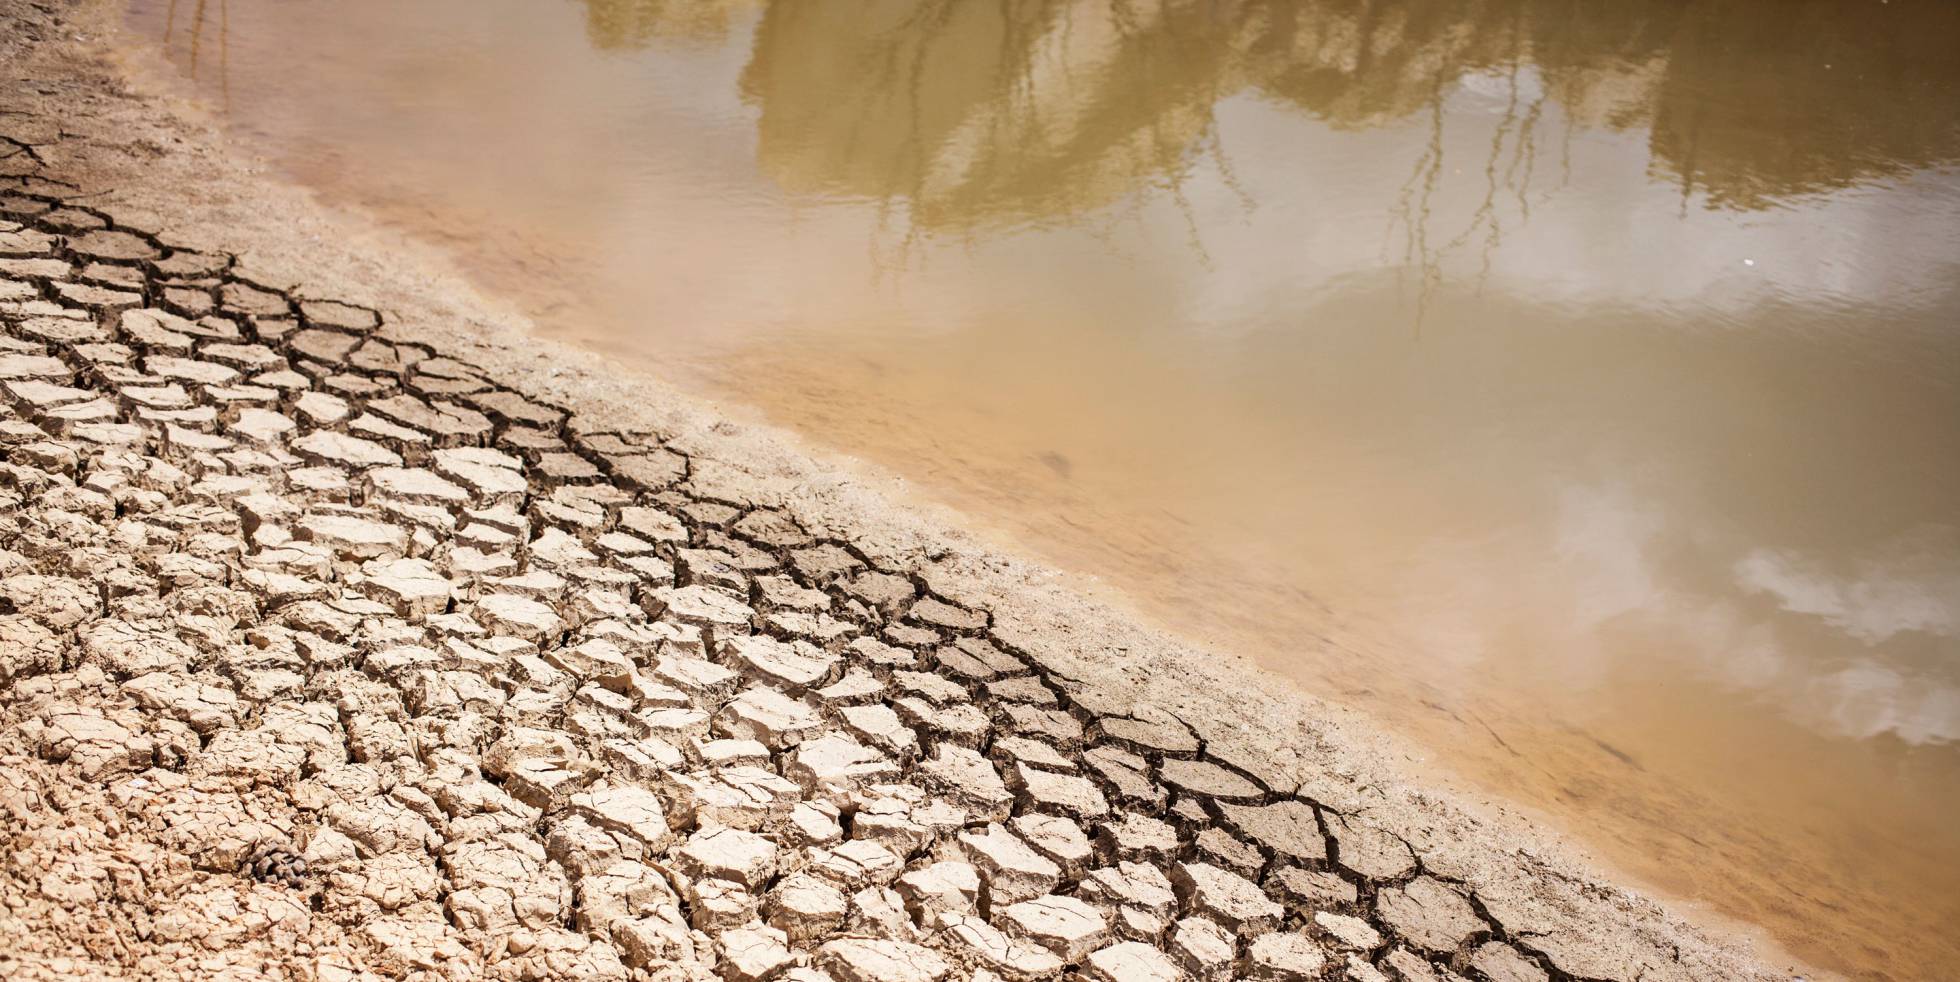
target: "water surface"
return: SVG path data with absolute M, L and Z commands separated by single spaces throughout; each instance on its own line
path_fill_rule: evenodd
M 1622 0 L 1100 2 L 510 0 L 131 0 L 130 33 L 288 174 L 452 249 L 485 287 L 518 300 L 549 330 L 761 411 L 820 442 L 885 463 L 1032 552 L 1099 577 L 1199 643 L 1249 656 L 1414 738 L 1451 774 L 1545 814 L 1643 881 L 1768 927 L 1805 958 L 1867 978 L 1925 979 L 1960 973 L 1960 325 L 1960 9 L 1941 0 Z

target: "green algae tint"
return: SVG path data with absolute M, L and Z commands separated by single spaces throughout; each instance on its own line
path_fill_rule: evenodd
M 1547 815 L 1633 876 L 1769 929 L 1802 957 L 1868 979 L 1960 975 L 1960 509 L 1960 10 L 1943 0 L 1731 2 L 1062 2 L 523 0 L 136 0 L 127 20 L 133 53 L 161 52 L 175 77 L 291 176 L 449 248 L 483 286 L 523 304 L 551 334 L 596 346 L 904 474 L 1022 548 L 1100 579 L 1197 643 L 1247 655 L 1416 739 L 1449 774 Z

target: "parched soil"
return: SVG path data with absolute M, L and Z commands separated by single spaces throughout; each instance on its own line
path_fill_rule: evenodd
M 1019 565 L 934 533 L 816 464 L 696 411 L 621 408 L 655 389 L 613 397 L 569 355 L 570 374 L 456 338 L 487 328 L 420 317 L 414 276 L 359 276 L 338 246 L 283 224 L 211 223 L 211 185 L 157 183 L 214 160 L 180 157 L 135 123 L 167 112 L 129 93 L 65 22 L 68 6 L 0 5 L 7 76 L 0 111 L 0 887 L 0 977 L 698 979 L 864 982 L 1015 979 L 1671 980 L 1785 977 L 1588 872 L 1511 816 L 1479 817 L 1429 790 L 1396 783 L 1378 749 L 1330 711 L 1237 665 L 1213 665 Z M 255 273 L 227 236 L 307 270 L 305 286 Z

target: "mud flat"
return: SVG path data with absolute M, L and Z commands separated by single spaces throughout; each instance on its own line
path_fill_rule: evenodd
M 1014 979 L 1686 980 L 1787 978 L 1794 972 L 1610 882 L 1517 815 L 1398 778 L 1396 740 L 1243 664 L 1210 658 L 1079 594 L 1062 576 L 985 550 L 945 515 L 897 503 L 903 488 L 612 369 L 594 355 L 526 337 L 524 322 L 471 293 L 429 256 L 261 177 L 181 109 L 129 91 L 92 37 L 102 7 L 10 3 L 0 13 L 0 563 L 0 977 L 625 978 L 877 982 Z

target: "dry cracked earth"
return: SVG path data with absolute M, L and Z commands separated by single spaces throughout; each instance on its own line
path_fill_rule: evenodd
M 0 908 L 0 978 L 726 979 L 732 982 L 1259 979 L 1527 982 L 1573 978 L 1460 881 L 1426 867 L 1404 839 L 1221 760 L 1176 717 L 1113 708 L 991 633 L 990 615 L 934 595 L 916 574 L 877 566 L 849 542 L 816 538 L 783 513 L 708 497 L 690 480 L 691 460 L 652 432 L 615 432 L 528 397 L 443 352 L 378 338 L 379 312 L 250 282 L 227 256 L 180 250 L 36 179 L 33 143 L 10 137 L 0 151 L 20 177 L 0 198 Z

